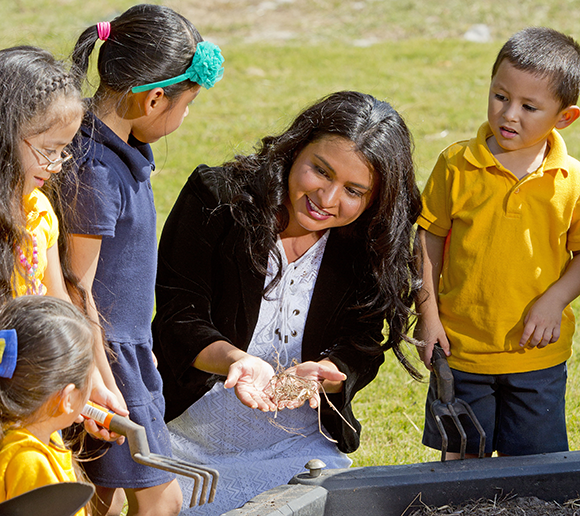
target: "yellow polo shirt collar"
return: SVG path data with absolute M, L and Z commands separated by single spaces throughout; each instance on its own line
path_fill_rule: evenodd
M 493 167 L 505 172 L 508 172 L 491 153 L 487 145 L 487 139 L 493 134 L 489 125 L 486 121 L 479 129 L 476 139 L 469 140 L 466 146 L 464 154 L 465 160 L 477 168 L 486 169 Z M 563 139 L 559 133 L 553 130 L 548 138 L 548 143 L 550 150 L 544 161 L 539 169 L 527 177 L 538 175 L 554 170 L 560 170 L 566 178 L 569 172 L 567 148 Z

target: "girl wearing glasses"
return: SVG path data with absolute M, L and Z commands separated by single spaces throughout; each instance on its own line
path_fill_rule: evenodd
M 35 47 L 21 46 L 0 50 L 0 120 L 2 127 L 0 134 L 0 279 L 0 304 L 21 295 L 49 295 L 80 304 L 83 297 L 82 289 L 70 265 L 69 235 L 62 224 L 61 186 L 63 175 L 59 173 L 63 167 L 71 166 L 71 156 L 65 149 L 78 131 L 84 112 L 81 96 L 73 78 L 49 52 Z M 124 415 L 128 414 L 117 400 L 115 382 L 106 358 L 105 349 L 102 344 L 95 347 L 96 364 L 91 399 Z
M 91 54 L 99 40 L 98 70 L 100 81 L 82 125 L 78 175 L 81 187 L 74 212 L 77 219 L 73 225 L 73 266 L 88 294 L 93 318 L 101 317 L 108 345 L 113 352 L 112 369 L 132 420 L 146 428 L 151 452 L 171 456 L 169 435 L 164 422 L 165 403 L 162 394 L 162 384 L 152 351 L 151 324 L 153 309 L 157 252 L 156 217 L 150 177 L 155 165 L 150 144 L 178 129 L 189 110 L 189 106 L 203 87 L 210 88 L 221 78 L 223 58 L 217 46 L 204 41 L 194 26 L 186 19 L 167 7 L 146 4 L 134 6 L 110 22 L 102 22 L 88 28 L 81 34 L 72 54 L 73 69 L 81 82 L 86 76 Z M 173 474 L 138 464 L 132 459 L 128 445 L 116 446 L 89 438 L 85 445 L 98 459 L 84 463 L 87 473 L 97 488 L 99 514 L 119 514 L 113 499 L 116 488 L 123 488 L 128 501 L 128 514 L 167 516 L 179 513 L 183 496 Z
M 79 91 L 62 65 L 49 52 L 36 48 L 23 46 L 0 50 L 0 118 L 2 125 L 0 136 L 0 204 L 3 208 L 0 220 L 0 303 L 24 294 L 48 294 L 70 301 L 70 289 L 74 289 L 75 282 L 66 264 L 62 269 L 59 251 L 59 223 L 50 199 L 58 205 L 57 186 L 51 177 L 60 171 L 64 163 L 71 159 L 65 149 L 79 129 L 84 109 Z M 62 238 L 61 252 L 66 252 L 66 239 Z

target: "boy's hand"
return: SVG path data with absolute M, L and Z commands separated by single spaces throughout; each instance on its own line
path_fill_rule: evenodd
M 439 343 L 447 356 L 451 356 L 450 344 L 442 324 L 439 317 L 429 319 L 420 313 L 413 335 L 415 339 L 424 342 L 424 346 L 416 346 L 419 355 L 428 370 L 432 372 L 431 360 L 435 343 Z
M 524 330 L 519 344 L 522 348 L 526 346 L 542 348 L 557 341 L 560 336 L 560 328 L 563 308 L 561 308 L 559 303 L 552 299 L 548 295 L 544 295 L 536 301 L 527 314 L 524 320 Z

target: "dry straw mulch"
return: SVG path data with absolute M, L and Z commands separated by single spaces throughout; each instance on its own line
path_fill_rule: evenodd
M 562 504 L 542 500 L 536 497 L 508 497 L 498 500 L 482 500 L 472 501 L 459 505 L 447 505 L 440 507 L 430 507 L 417 500 L 406 509 L 402 516 L 437 516 L 441 515 L 452 516 L 556 516 L 580 516 L 580 500 L 570 500 Z

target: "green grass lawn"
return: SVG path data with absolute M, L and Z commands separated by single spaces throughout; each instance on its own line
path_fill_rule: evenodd
M 492 0 L 470 2 L 423 0 L 366 0 L 346 2 L 341 0 L 302 0 L 271 2 L 269 12 L 259 0 L 173 0 L 165 3 L 181 11 L 193 20 L 203 35 L 221 45 L 226 60 L 224 80 L 198 97 L 181 129 L 153 145 L 158 166 L 153 181 L 159 219 L 159 230 L 189 173 L 200 163 L 219 164 L 237 153 L 248 153 L 262 136 L 282 130 L 300 110 L 322 96 L 341 89 L 356 89 L 391 102 L 407 121 L 414 135 L 418 183 L 422 187 L 439 152 L 451 142 L 475 135 L 478 127 L 485 119 L 490 68 L 502 43 L 512 32 L 531 24 L 547 25 L 580 37 L 580 12 L 578 0 L 522 1 L 512 5 Z M 363 423 L 362 446 L 352 457 L 356 466 L 408 463 L 439 459 L 439 454 L 420 445 L 427 384 L 412 381 L 389 353 L 377 379 L 356 397 L 354 410 Z M 0 3 L 0 25 L 3 47 L 23 43 L 41 45 L 64 57 L 69 53 L 78 34 L 89 24 L 108 19 L 137 2 L 125 0 L 100 0 L 96 3 L 77 0 L 15 0 Z M 568 416 L 571 448 L 580 449 L 580 427 L 578 422 L 580 391 L 579 360 L 575 354 L 569 364 Z M 493 41 L 486 43 L 466 42 L 461 35 L 474 23 L 486 23 L 492 28 Z M 562 132 L 571 154 L 580 157 L 580 121 Z M 288 31 L 289 37 L 256 38 L 268 28 Z

